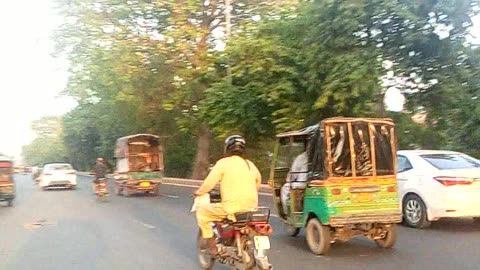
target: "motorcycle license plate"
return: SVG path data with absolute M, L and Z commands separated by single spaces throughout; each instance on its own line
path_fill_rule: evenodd
M 267 236 L 254 236 L 255 248 L 258 250 L 263 250 L 270 249 L 270 244 L 269 237 Z
M 150 186 L 150 182 L 141 182 L 140 185 L 142 187 L 149 187 Z

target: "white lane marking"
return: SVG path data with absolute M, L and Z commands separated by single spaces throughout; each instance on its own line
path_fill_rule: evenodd
M 155 229 L 156 227 L 150 224 L 144 223 L 137 220 L 132 220 L 135 222 L 142 225 L 147 228 L 151 229 Z
M 44 219 L 29 223 L 27 223 L 23 225 L 23 227 L 28 229 L 37 228 L 45 226 L 57 226 L 58 224 L 58 222 L 56 221 L 50 221 L 50 222 Z
M 191 185 L 182 184 L 170 183 L 162 183 L 162 185 L 168 185 L 177 186 L 186 187 L 195 188 L 199 188 L 199 186 Z M 260 192 L 259 195 L 266 196 L 272 196 L 272 194 L 270 193 Z
M 190 185 L 183 184 L 169 183 L 162 183 L 162 185 L 170 185 L 177 186 L 186 187 L 197 188 L 200 186 Z
M 163 194 L 159 194 L 159 196 L 164 196 L 169 198 L 173 198 L 176 199 L 180 197 L 176 195 Z

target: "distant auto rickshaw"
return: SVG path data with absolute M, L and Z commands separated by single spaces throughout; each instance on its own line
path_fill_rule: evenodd
M 0 155 L 0 201 L 6 201 L 9 207 L 13 205 L 13 201 L 15 197 L 15 185 L 13 177 L 14 169 L 13 164 L 13 160 L 10 158 L 1 154 Z
M 308 246 L 313 253 L 320 255 L 326 254 L 334 241 L 348 241 L 352 236 L 362 235 L 375 240 L 378 246 L 385 248 L 393 247 L 396 241 L 396 223 L 401 222 L 401 211 L 397 193 L 396 170 L 396 140 L 393 121 L 389 119 L 339 118 L 327 118 L 316 125 L 297 131 L 288 132 L 277 135 L 278 142 L 274 151 L 269 183 L 273 189 L 275 204 L 280 217 L 286 222 L 289 235 L 296 236 L 301 228 L 305 228 L 305 233 Z M 301 153 L 306 154 L 304 171 L 291 171 L 292 160 Z M 282 188 L 289 187 L 287 194 L 286 205 L 282 204 Z M 292 179 L 302 179 L 299 174 L 304 176 L 303 181 L 286 182 Z
M 120 195 L 129 196 L 136 193 L 149 193 L 158 195 L 164 168 L 163 155 L 163 147 L 158 136 L 149 134 L 138 134 L 120 138 L 117 140 L 115 153 L 116 161 L 116 169 L 114 174 L 115 184 L 115 194 Z

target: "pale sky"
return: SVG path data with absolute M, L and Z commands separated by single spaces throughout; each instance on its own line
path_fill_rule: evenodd
M 21 151 L 21 146 L 28 143 L 35 137 L 30 128 L 30 122 L 46 115 L 54 115 L 63 114 L 75 106 L 73 100 L 65 98 L 56 98 L 65 87 L 68 76 L 66 62 L 51 56 L 54 44 L 51 38 L 52 30 L 61 22 L 60 18 L 54 15 L 53 0 L 24 0 L 20 1 L 0 1 L 0 32 L 2 36 L 0 44 L 0 113 L 1 117 L 0 126 L 0 152 L 10 155 L 19 155 Z
M 65 60 L 52 58 L 51 54 L 53 50 L 54 43 L 51 38 L 52 31 L 63 20 L 55 15 L 54 0 L 28 0 L 14 1 L 0 1 L 0 32 L 2 36 L 0 47 L 0 153 L 19 156 L 21 152 L 21 146 L 30 142 L 35 137 L 30 127 L 32 121 L 47 115 L 58 115 L 67 112 L 75 106 L 73 99 L 57 97 L 64 88 L 68 79 L 67 64 Z M 474 35 L 480 39 L 480 17 L 476 17 Z

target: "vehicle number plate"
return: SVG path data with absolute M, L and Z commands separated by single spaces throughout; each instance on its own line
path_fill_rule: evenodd
M 357 196 L 357 200 L 360 202 L 368 202 L 372 201 L 372 194 L 370 193 L 359 193 Z
M 254 236 L 255 248 L 258 250 L 263 250 L 270 249 L 270 244 L 269 237 L 267 236 Z
M 150 186 L 150 182 L 141 182 L 140 185 L 142 187 L 149 187 Z

